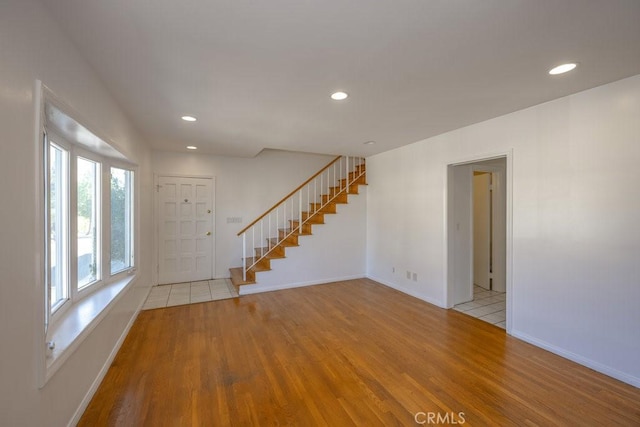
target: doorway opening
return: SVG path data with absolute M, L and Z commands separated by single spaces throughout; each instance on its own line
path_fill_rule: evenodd
M 448 219 L 447 223 L 448 255 L 448 286 L 447 290 L 448 306 L 472 316 L 506 329 L 508 320 L 507 265 L 507 157 L 501 157 L 467 162 L 448 166 Z

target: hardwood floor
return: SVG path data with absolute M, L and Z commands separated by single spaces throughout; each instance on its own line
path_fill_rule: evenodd
M 327 425 L 332 426 L 417 425 L 414 417 L 425 425 L 446 421 L 473 426 L 480 425 L 640 425 L 640 390 L 506 335 L 502 329 L 453 310 L 438 308 L 366 279 L 245 296 L 241 298 L 145 311 L 140 314 L 79 424 L 83 426 L 118 426 Z

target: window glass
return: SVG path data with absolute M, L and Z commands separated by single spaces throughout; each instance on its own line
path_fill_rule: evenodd
M 49 247 L 48 258 L 49 270 L 48 274 L 49 284 L 49 302 L 52 313 L 68 298 L 68 225 L 69 221 L 68 208 L 68 152 L 55 144 L 49 142 L 48 194 L 48 210 L 47 214 L 48 220 Z
M 110 191 L 111 197 L 110 201 L 111 207 L 111 246 L 110 267 L 111 275 L 129 268 L 133 266 L 132 229 L 132 223 L 133 213 L 132 206 L 133 194 L 132 190 L 133 186 L 133 172 L 130 171 L 111 167 L 111 176 Z
M 100 164 L 78 156 L 77 161 L 77 279 L 77 287 L 80 289 L 97 281 L 100 277 L 100 244 L 99 239 L 100 203 L 99 190 Z

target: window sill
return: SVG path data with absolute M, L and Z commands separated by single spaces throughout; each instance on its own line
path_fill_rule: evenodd
M 135 279 L 136 275 L 130 275 L 103 286 L 70 307 L 55 324 L 51 325 L 47 341 L 55 343 L 55 349 L 47 351 L 45 376 L 44 383 L 48 381 L 91 332 L 108 313 L 115 303 L 120 299 L 124 292 Z

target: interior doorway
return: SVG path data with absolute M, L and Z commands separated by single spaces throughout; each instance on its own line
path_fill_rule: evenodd
M 467 163 L 448 165 L 448 228 L 447 232 L 448 248 L 448 286 L 447 290 L 448 306 L 502 327 L 506 327 L 507 319 L 507 173 L 507 157 L 497 157 L 492 159 L 472 161 Z

